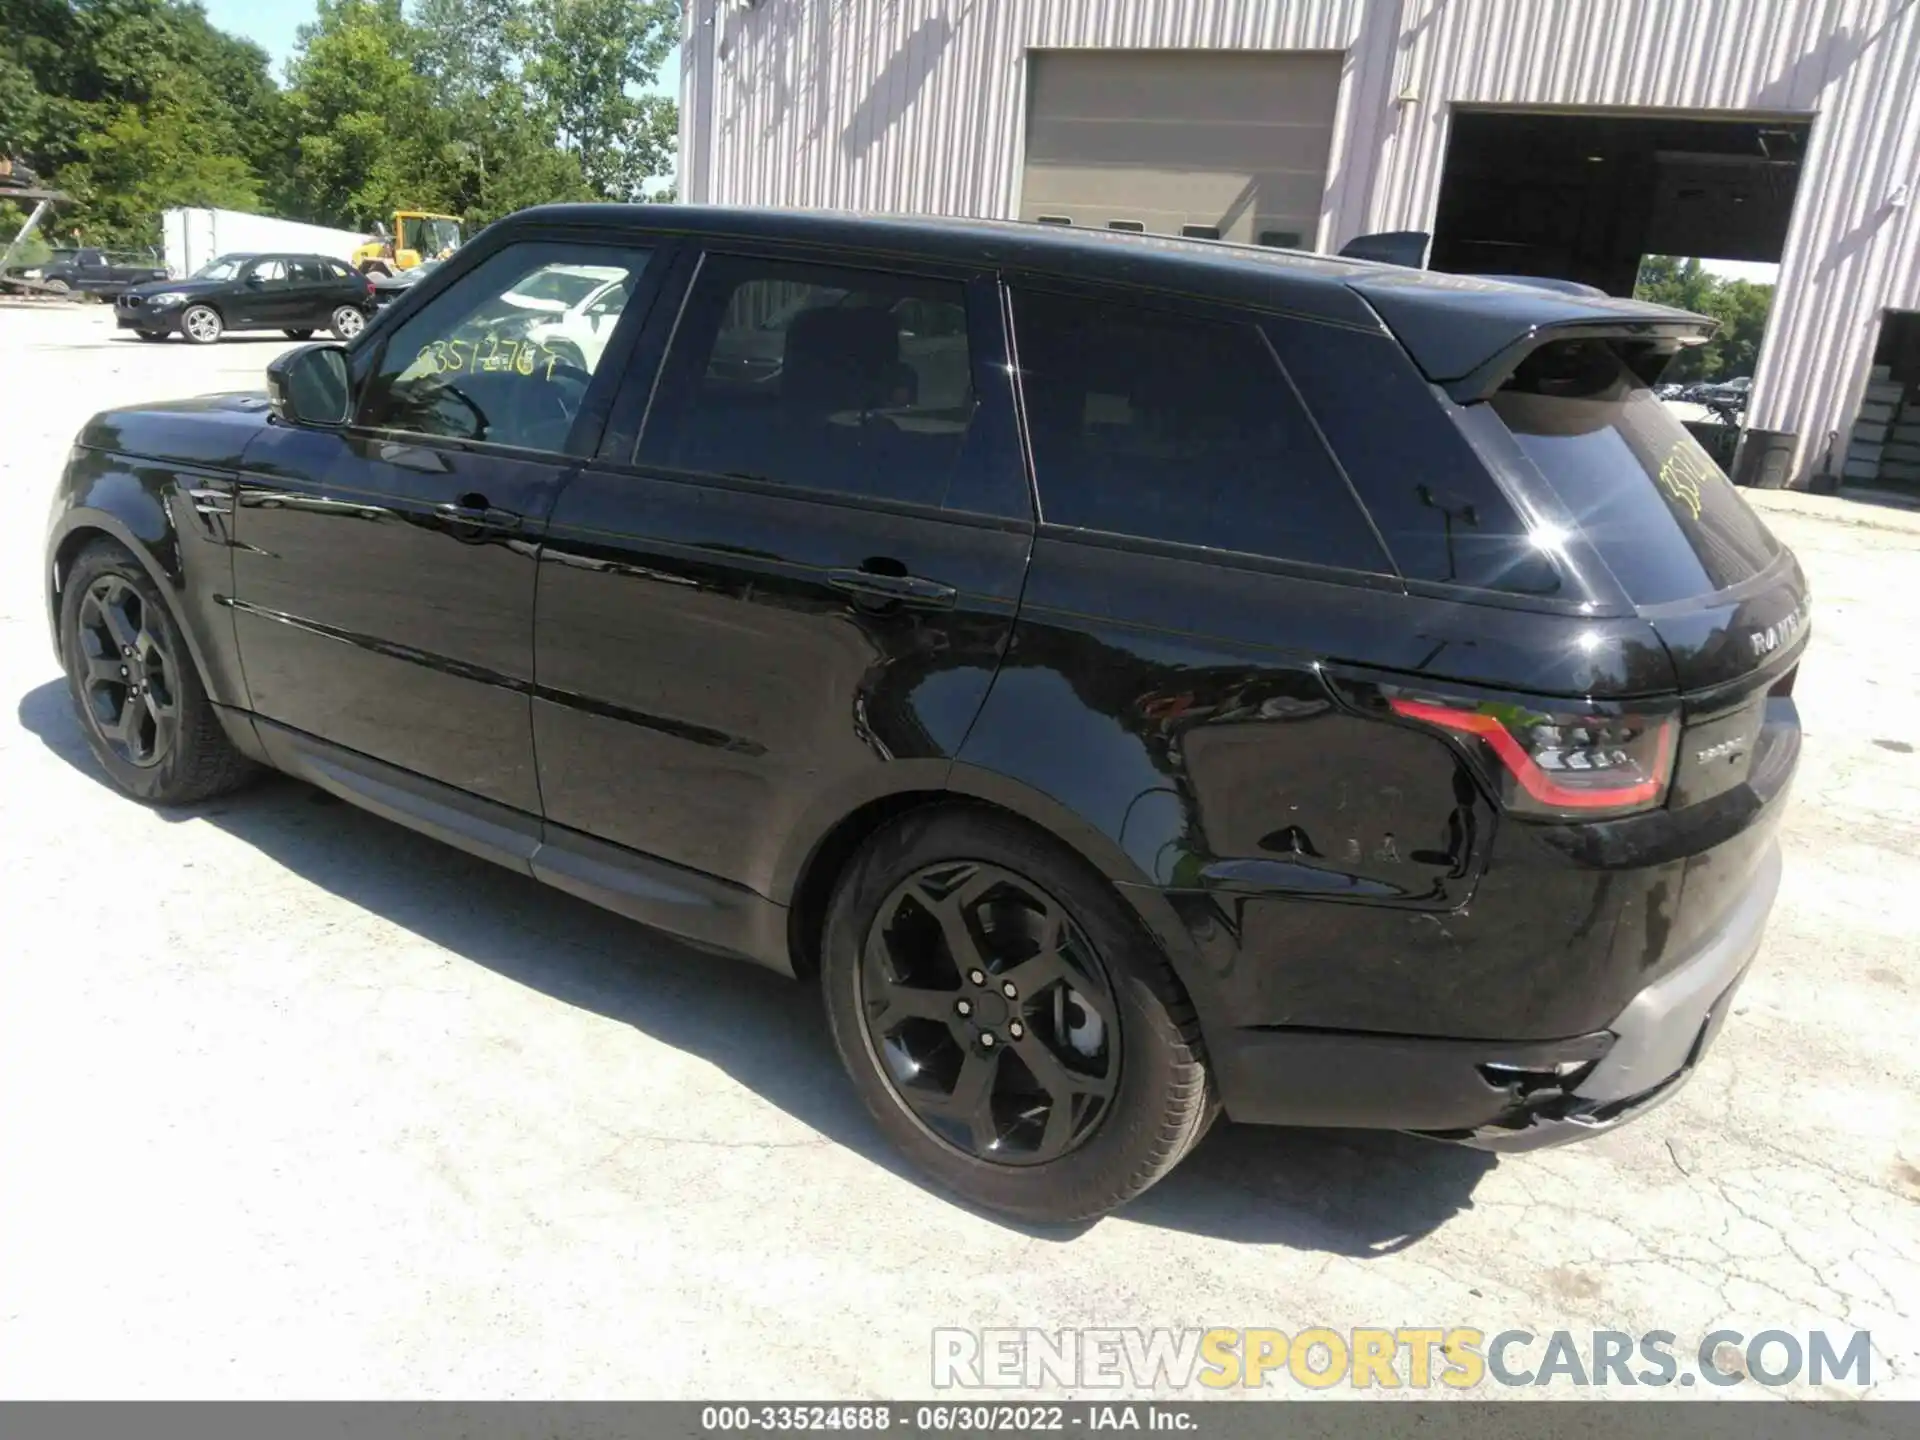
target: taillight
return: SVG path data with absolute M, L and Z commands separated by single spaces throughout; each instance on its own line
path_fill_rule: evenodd
M 1600 818 L 1656 808 L 1663 802 L 1671 776 L 1679 722 L 1676 714 L 1626 713 L 1613 708 L 1546 710 L 1504 701 L 1469 702 L 1407 694 L 1389 695 L 1389 707 L 1399 715 L 1465 737 L 1494 762 L 1488 769 L 1499 781 L 1503 806 L 1514 813 L 1544 818 Z

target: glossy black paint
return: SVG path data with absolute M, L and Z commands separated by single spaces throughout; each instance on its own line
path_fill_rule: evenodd
M 220 314 L 225 330 L 296 329 L 325 330 L 336 308 L 347 305 L 371 317 L 376 307 L 369 281 L 327 257 L 302 254 L 265 254 L 246 258 L 232 279 L 162 279 L 125 286 L 116 297 L 115 312 L 117 328 L 163 333 L 176 329 L 184 310 L 194 304 L 208 304 Z M 262 281 L 253 274 L 259 266 L 275 261 L 329 268 L 325 279 Z M 183 296 L 182 302 L 157 308 L 152 302 L 157 296 Z M 337 264 L 348 273 L 336 277 L 329 272 Z
M 537 814 L 541 804 L 529 717 L 534 674 L 533 623 L 535 568 L 546 516 L 571 464 L 554 458 L 472 454 L 407 438 L 269 426 L 249 446 L 238 481 L 233 572 L 234 625 L 255 711 L 265 717 L 502 804 Z M 470 519 L 449 507 L 502 512 L 500 522 Z
M 104 414 L 84 431 L 54 509 L 50 601 L 63 557 L 93 532 L 121 537 L 165 583 L 215 700 L 256 716 L 270 760 L 395 818 L 707 946 L 804 972 L 830 869 L 879 816 L 946 795 L 997 805 L 1049 831 L 1114 883 L 1170 957 L 1197 1007 L 1230 1113 L 1249 1119 L 1447 1129 L 1487 1123 L 1514 1099 L 1480 1067 L 1503 1056 L 1544 1065 L 1591 1059 L 1627 1000 L 1686 956 L 1744 892 L 1776 832 L 1800 738 L 1786 684 L 1806 644 L 1806 584 L 1790 556 L 1734 591 L 1636 611 L 1576 534 L 1555 541 L 1553 592 L 1478 590 L 1450 571 L 1443 511 L 1409 495 L 1491 474 L 1517 519 L 1499 538 L 1517 567 L 1557 515 L 1430 382 L 1468 372 L 1557 324 L 1668 324 L 1668 318 L 1545 291 L 1379 277 L 1377 267 L 1220 246 L 981 224 L 589 206 L 532 212 L 491 228 L 385 312 L 348 354 L 358 378 L 385 334 L 501 246 L 532 236 L 641 238 L 662 252 L 575 429 L 570 459 L 406 436 L 272 424 L 261 401 L 222 399 Z M 1000 278 L 1057 274 L 1258 309 L 1328 444 L 1401 564 L 1370 576 L 1038 524 Z M 712 238 L 852 263 L 934 265 L 967 281 L 982 450 L 943 508 L 821 494 L 634 464 L 654 377 L 700 249 Z M 1477 762 L 1450 737 L 1385 712 L 1378 687 L 1411 680 L 1460 693 L 1628 702 L 1655 696 L 1685 719 L 1672 795 L 1663 809 L 1597 824 L 1529 823 L 1502 813 Z M 1340 408 L 1308 370 L 1315 342 L 1390 358 L 1396 404 L 1432 406 L 1397 437 Z

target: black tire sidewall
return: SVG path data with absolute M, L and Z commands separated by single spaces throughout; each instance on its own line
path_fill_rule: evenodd
M 201 707 L 210 707 L 190 650 L 168 604 L 138 559 L 115 542 L 98 541 L 82 552 L 65 582 L 60 607 L 61 646 L 75 718 L 90 749 L 115 787 L 130 797 L 151 804 L 179 803 L 185 778 L 194 774 L 197 758 L 194 748 L 203 727 L 197 723 Z M 83 597 L 95 581 L 109 574 L 123 578 L 140 594 L 150 627 L 156 630 L 170 657 L 179 712 L 173 750 L 156 765 L 140 768 L 122 759 L 103 741 L 87 718 L 77 614 Z
M 836 1048 L 872 1115 L 889 1140 L 946 1188 L 984 1207 L 1038 1223 L 1065 1223 L 1098 1215 L 1131 1197 L 1170 1168 L 1192 1143 L 1186 1140 L 1161 1164 L 1154 1157 L 1164 1149 L 1172 1095 L 1183 1060 L 1191 1058 L 1165 999 L 1164 958 L 1106 881 L 1061 847 L 1010 819 L 976 807 L 936 807 L 883 828 L 850 867 L 829 907 L 821 947 L 822 990 Z M 1004 1166 L 969 1156 L 931 1135 L 905 1107 L 872 1050 L 857 998 L 860 949 L 878 908 L 899 882 L 928 864 L 961 858 L 988 862 L 1020 874 L 1059 902 L 1086 935 L 1104 966 L 1117 1003 L 1121 1074 L 1118 1093 L 1096 1132 L 1068 1154 L 1042 1165 Z M 1211 1114 L 1191 1120 L 1195 1140 Z M 1198 1102 L 1204 1112 L 1212 1097 L 1203 1093 Z
M 284 335 L 295 340 L 304 341 L 311 338 L 314 331 L 309 328 L 291 328 L 283 331 Z

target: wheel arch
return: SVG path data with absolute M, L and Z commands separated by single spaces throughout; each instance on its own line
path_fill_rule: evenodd
M 1164 953 L 1190 998 L 1195 998 L 1195 981 L 1203 972 L 1202 959 L 1189 932 L 1165 894 L 1113 840 L 1059 802 L 1019 782 L 977 767 L 955 764 L 942 787 L 903 789 L 870 799 L 846 812 L 813 843 L 795 866 L 791 880 L 775 898 L 787 903 L 790 950 L 795 974 L 805 980 L 818 972 L 820 940 L 827 908 L 838 879 L 859 849 L 885 825 L 914 810 L 941 805 L 964 805 L 1000 813 L 1047 836 L 1105 879 Z
M 65 664 L 64 641 L 60 620 L 67 582 L 81 552 L 90 544 L 101 539 L 113 541 L 129 552 L 147 573 L 168 608 L 172 621 L 184 640 L 201 683 L 215 703 L 225 703 L 213 686 L 214 677 L 203 641 L 186 612 L 181 593 L 186 582 L 171 528 L 165 526 L 164 512 L 157 504 L 162 532 L 151 539 L 143 538 L 139 528 L 153 524 L 153 516 L 123 516 L 107 510 L 92 508 L 70 511 L 62 520 L 60 529 L 50 545 L 51 562 L 46 576 L 49 617 L 56 656 Z

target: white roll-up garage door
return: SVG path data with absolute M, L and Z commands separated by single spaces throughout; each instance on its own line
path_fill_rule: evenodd
M 1207 235 L 1246 242 L 1311 247 L 1322 205 L 1341 69 L 1339 53 L 1277 53 L 1077 50 L 1031 52 L 1025 165 L 1020 218 L 1086 226 Z

